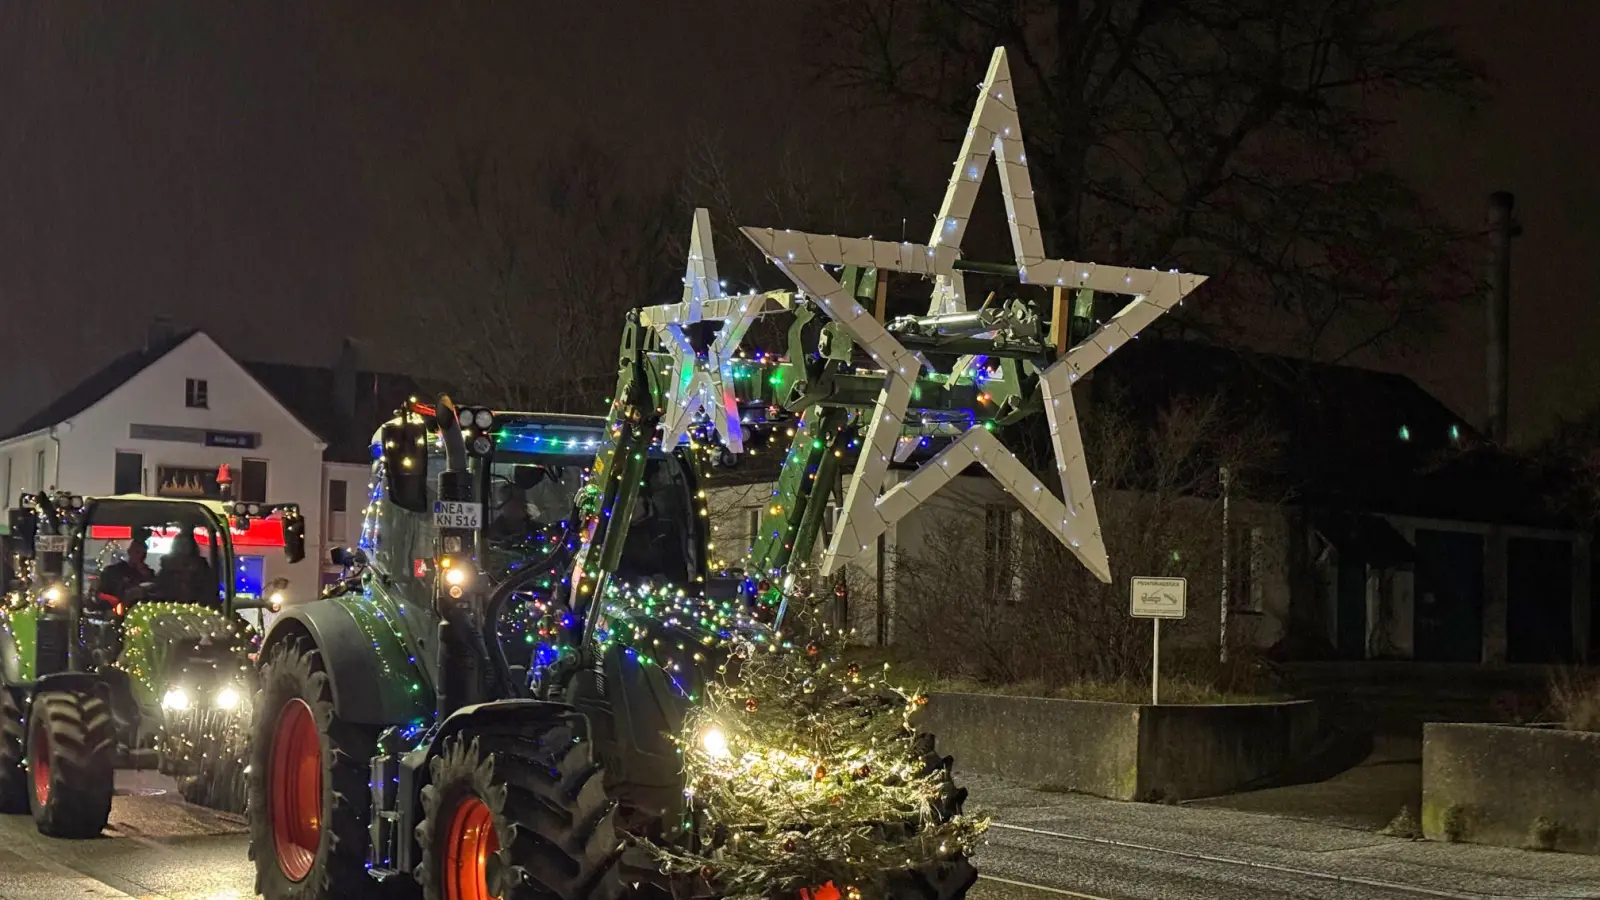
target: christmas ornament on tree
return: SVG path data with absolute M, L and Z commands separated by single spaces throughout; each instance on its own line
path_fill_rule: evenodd
M 932 752 L 931 738 L 912 727 L 918 696 L 891 685 L 883 672 L 840 663 L 843 634 L 822 630 L 798 644 L 778 640 L 733 659 L 707 687 L 703 703 L 690 711 L 680 741 L 684 758 L 687 807 L 701 834 L 718 836 L 695 848 L 648 845 L 664 870 L 671 874 L 703 877 L 720 896 L 736 900 L 789 896 L 831 885 L 834 896 L 885 897 L 910 871 L 965 864 L 988 821 L 959 813 L 963 794 L 954 787 L 945 761 Z

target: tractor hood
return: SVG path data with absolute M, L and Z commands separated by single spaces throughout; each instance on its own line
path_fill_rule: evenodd
M 155 705 L 160 699 L 168 681 L 180 671 L 215 665 L 219 669 L 231 669 L 248 665 L 248 654 L 256 637 L 249 625 L 242 620 L 217 610 L 195 605 L 154 602 L 134 605 L 125 618 L 123 651 L 117 665 L 129 674 L 137 700 L 143 706 Z

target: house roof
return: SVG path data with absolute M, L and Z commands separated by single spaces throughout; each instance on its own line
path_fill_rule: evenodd
M 353 409 L 342 409 L 336 386 L 337 377 L 335 368 L 276 363 L 244 362 L 243 367 L 283 405 L 328 444 L 323 456 L 326 461 L 363 464 L 371 462 L 370 445 L 372 434 L 411 396 L 431 396 L 438 392 L 436 387 L 399 374 L 364 371 L 353 372 L 355 387 Z
M 1283 441 L 1256 479 L 1267 495 L 1318 508 L 1430 518 L 1554 527 L 1570 525 L 1548 500 L 1559 487 L 1552 476 L 1488 445 L 1470 424 L 1407 376 L 1356 367 L 1309 363 L 1285 357 L 1199 343 L 1146 337 L 1121 347 L 1075 390 L 1081 413 L 1090 417 L 1098 404 L 1115 403 L 1138 425 L 1152 428 L 1175 402 L 1220 397 L 1225 417 L 1255 425 Z M 713 484 L 775 480 L 784 453 L 772 448 L 732 469 L 712 472 Z M 1040 429 L 1031 441 L 1015 441 L 1015 446 L 1043 446 L 1044 417 L 1034 417 L 1024 427 Z
M 26 418 L 0 436 L 0 440 L 5 440 L 45 429 L 73 418 L 93 406 L 112 392 L 195 335 L 199 330 L 192 329 L 176 333 L 118 357 L 32 415 Z
M 1550 475 L 1490 445 L 1472 425 L 1405 375 L 1348 366 L 1311 363 L 1284 357 L 1190 342 L 1148 339 L 1129 343 L 1099 367 L 1088 384 L 1090 398 L 1119 395 L 1131 415 L 1148 422 L 1180 398 L 1221 396 L 1234 419 L 1260 424 L 1283 439 L 1268 481 L 1295 502 L 1321 508 L 1431 518 L 1559 527 L 1569 524 L 1550 501 L 1556 487 Z
M 426 394 L 426 386 L 404 375 L 363 371 L 354 372 L 354 410 L 342 410 L 335 386 L 336 377 L 334 368 L 274 363 L 240 362 L 241 367 L 298 421 L 328 445 L 323 457 L 329 461 L 365 464 L 370 461 L 369 445 L 372 434 L 409 396 Z M 49 428 L 81 414 L 200 332 L 193 328 L 154 342 L 146 347 L 121 355 L 0 437 L 4 440 Z

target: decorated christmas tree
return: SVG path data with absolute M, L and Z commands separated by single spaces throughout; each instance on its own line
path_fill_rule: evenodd
M 803 639 L 737 643 L 728 662 L 706 689 L 704 702 L 690 711 L 681 740 L 690 812 L 705 840 L 698 848 L 652 846 L 661 865 L 670 873 L 701 878 L 727 898 L 809 897 L 815 900 L 867 900 L 889 894 L 897 882 L 943 866 L 964 865 L 988 822 L 959 813 L 964 793 L 953 786 L 946 761 L 934 754 L 931 737 L 918 734 L 912 723 L 925 698 L 892 685 L 886 671 L 843 659 L 844 635 L 832 629 L 812 628 Z

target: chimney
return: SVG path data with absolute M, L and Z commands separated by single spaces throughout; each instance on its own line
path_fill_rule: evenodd
M 164 314 L 159 314 L 154 317 L 148 325 L 144 349 L 147 353 L 170 340 L 176 334 L 172 316 Z
M 339 355 L 333 370 L 333 398 L 337 412 L 346 419 L 353 419 L 356 413 L 357 373 L 359 366 L 359 356 L 353 340 L 347 337 L 343 341 Z
M 1492 442 L 1504 447 L 1509 438 L 1508 403 L 1509 375 L 1509 341 L 1511 254 L 1511 240 L 1521 234 L 1521 227 L 1513 218 L 1514 197 L 1510 192 L 1498 191 L 1491 194 L 1488 201 L 1487 226 L 1490 254 L 1487 276 L 1486 330 L 1487 342 L 1487 418 L 1485 433 Z

